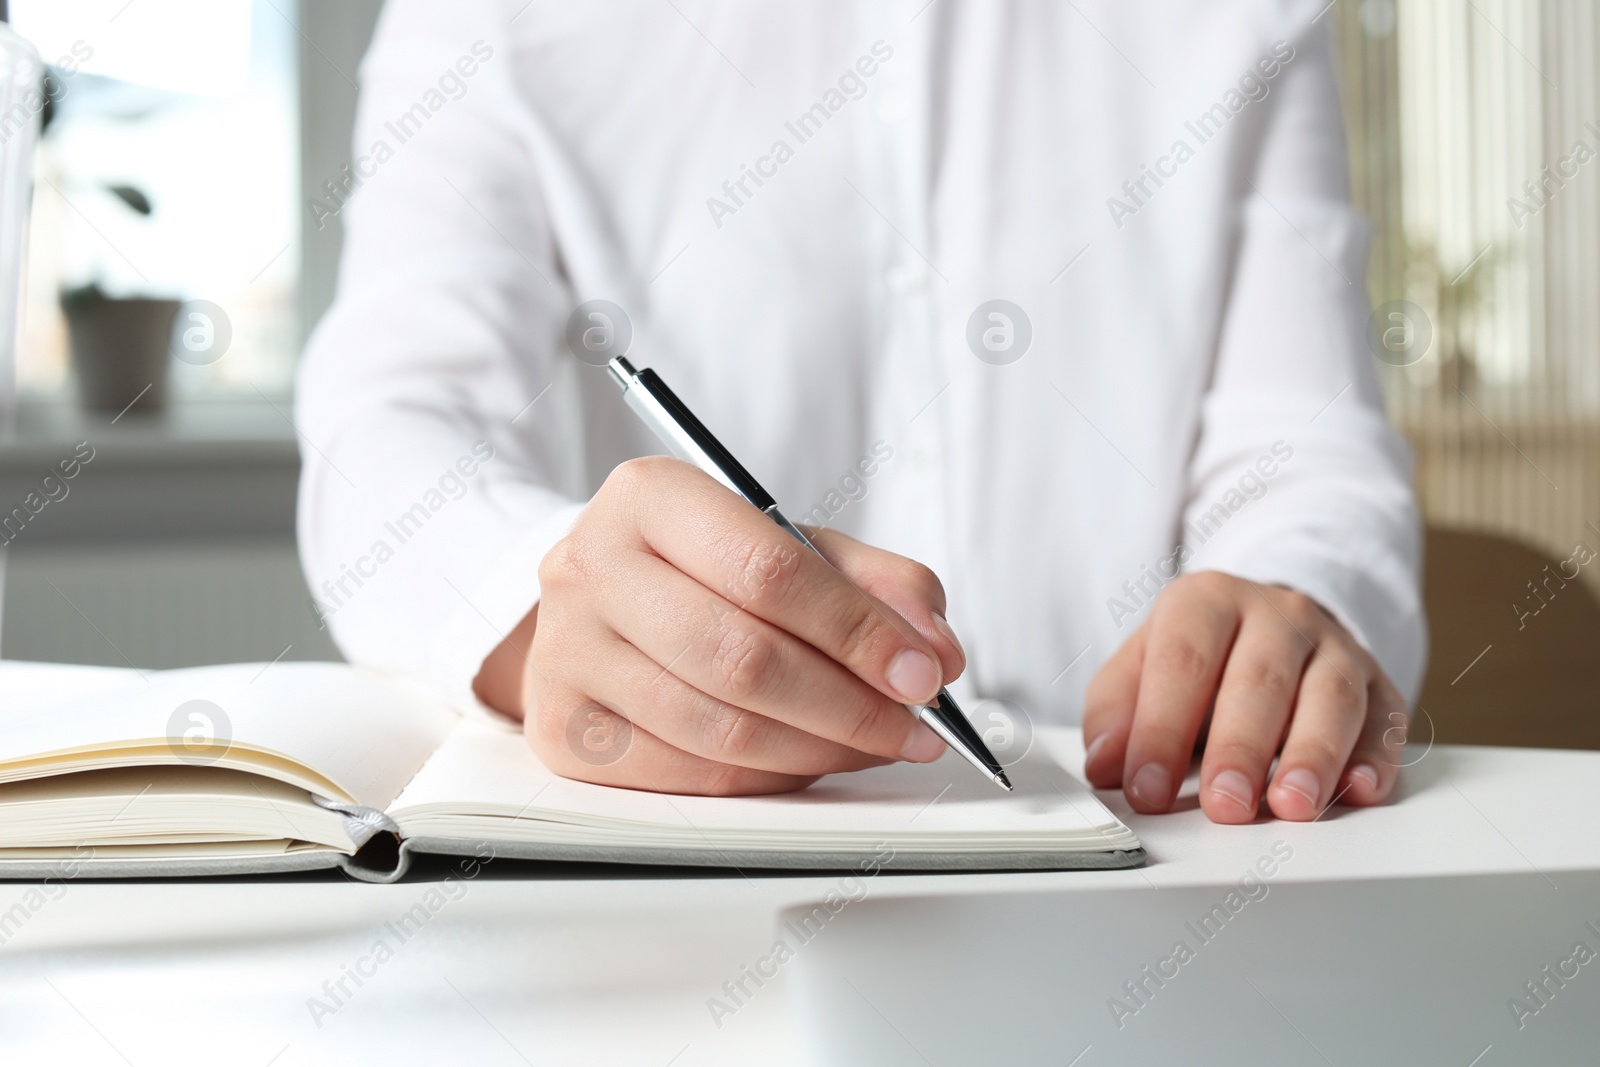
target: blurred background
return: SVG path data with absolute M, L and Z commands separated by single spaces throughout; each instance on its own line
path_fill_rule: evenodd
M 1340 0 L 1328 12 L 1339 60 L 1354 200 L 1375 226 L 1368 289 L 1381 328 L 1417 330 L 1415 346 L 1378 361 L 1389 412 L 1414 447 L 1417 489 L 1428 525 L 1426 589 L 1433 648 L 1421 703 L 1445 739 L 1515 744 L 1600 746 L 1600 567 L 1589 561 L 1600 551 L 1600 112 L 1600 8 L 1588 0 Z M 1416 323 L 1384 316 L 1419 310 Z
M 20 499 L 81 440 L 97 449 L 71 486 L 77 504 L 44 508 L 9 546 L 0 651 L 8 658 L 162 667 L 241 660 L 337 658 L 310 608 L 292 543 L 297 444 L 289 419 L 289 387 L 301 343 L 331 298 L 340 240 L 334 186 L 348 160 L 356 73 L 382 0 L 10 0 L 12 21 L 54 68 L 55 92 L 39 147 L 19 356 L 17 424 L 0 451 L 0 500 Z M 1427 597 L 1435 649 L 1417 720 L 1442 740 L 1600 747 L 1600 536 L 1600 14 L 1592 0 L 1336 0 L 1325 14 L 1340 59 L 1354 199 L 1375 225 L 1369 284 L 1387 406 L 1417 453 L 1416 485 L 1429 523 Z M 149 306 L 170 318 L 172 301 L 205 301 L 226 319 L 227 358 L 168 362 L 163 398 L 147 393 L 126 415 L 95 354 L 107 336 L 126 348 Z M 81 402 L 101 387 L 98 410 Z
M 331 299 L 341 238 L 337 216 L 316 218 L 308 205 L 348 162 L 358 68 L 382 0 L 10 0 L 11 21 L 52 66 L 53 100 L 39 144 L 17 365 L 17 426 L 0 451 L 0 501 L 21 500 L 79 441 L 91 441 L 96 455 L 69 484 L 69 505 L 48 504 L 9 545 L 0 649 L 5 658 L 162 667 L 249 660 L 339 658 L 311 610 L 295 552 L 293 522 L 299 448 L 289 418 L 291 380 L 302 342 Z M 87 409 L 83 378 L 99 376 L 97 341 L 124 357 L 141 324 L 140 306 L 155 305 L 162 326 L 154 345 L 166 367 L 164 407 L 120 393 L 110 381 L 103 410 Z M 205 300 L 220 310 L 230 334 L 224 358 L 192 363 L 164 358 L 173 301 Z

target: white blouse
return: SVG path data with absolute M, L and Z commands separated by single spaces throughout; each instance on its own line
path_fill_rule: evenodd
M 1320 0 L 1132 4 L 1122 0 L 794 0 L 790 2 L 389 0 L 364 65 L 353 169 L 330 179 L 308 210 L 346 226 L 339 293 L 303 358 L 297 412 L 304 448 L 299 540 L 317 607 L 350 660 L 418 672 L 460 692 L 491 649 L 538 599 L 537 566 L 615 463 L 662 449 L 628 410 L 602 368 L 573 355 L 610 329 L 631 335 L 629 358 L 656 370 L 798 521 L 820 522 L 924 562 L 941 575 L 970 664 L 955 696 L 1012 700 L 1038 721 L 1076 721 L 1091 673 L 1133 631 L 1161 586 L 1180 570 L 1213 569 L 1306 592 L 1347 625 L 1410 697 L 1424 665 L 1418 532 L 1405 445 L 1385 420 L 1366 339 L 1366 227 L 1347 202 L 1344 144 Z M 622 310 L 605 320 L 571 314 L 596 299 Z

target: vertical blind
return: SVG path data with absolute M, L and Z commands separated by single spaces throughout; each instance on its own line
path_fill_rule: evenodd
M 1600 551 L 1600 80 L 1600 17 L 1592 0 L 1339 0 L 1329 12 L 1339 58 L 1355 200 L 1375 226 L 1368 292 L 1380 326 L 1414 330 L 1419 343 L 1407 354 L 1385 353 L 1378 363 L 1389 411 L 1416 450 L 1416 486 L 1429 523 L 1507 535 L 1564 560 L 1581 541 Z M 1584 568 L 1592 585 L 1600 590 L 1600 568 Z

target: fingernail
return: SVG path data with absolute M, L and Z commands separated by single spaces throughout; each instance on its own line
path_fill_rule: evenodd
M 965 655 L 964 649 L 952 628 L 942 614 L 936 611 L 931 613 L 931 617 L 936 630 L 955 647 L 964 659 Z
M 1109 732 L 1104 732 L 1099 735 L 1091 742 L 1086 751 L 1085 762 L 1086 766 L 1094 763 L 1096 757 L 1109 739 Z
M 1369 765 L 1364 763 L 1357 766 L 1350 772 L 1350 776 L 1353 781 L 1357 781 L 1365 785 L 1369 790 L 1376 791 L 1378 787 L 1378 775 L 1375 769 Z
M 1256 806 L 1252 784 L 1244 774 L 1236 770 L 1228 769 L 1217 774 L 1212 780 L 1210 787 L 1212 792 L 1222 796 L 1247 810 L 1254 810 Z
M 941 678 L 938 666 L 924 654 L 914 650 L 907 649 L 896 655 L 887 670 L 886 679 L 889 685 L 905 703 L 924 703 L 935 695 L 939 689 Z
M 1278 782 L 1279 786 L 1303 797 L 1314 807 L 1320 802 L 1320 782 L 1315 774 L 1303 767 L 1289 771 Z
M 1136 772 L 1130 783 L 1130 793 L 1148 808 L 1165 809 L 1171 802 L 1171 776 L 1165 767 L 1157 763 L 1147 763 Z
M 927 763 L 936 760 L 943 754 L 947 744 L 930 728 L 919 720 L 915 725 L 901 753 L 901 759 L 919 763 Z

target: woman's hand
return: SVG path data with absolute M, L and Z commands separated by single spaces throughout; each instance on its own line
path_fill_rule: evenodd
M 541 603 L 486 661 L 476 687 L 487 703 L 525 716 L 526 737 L 541 759 L 558 774 L 598 783 L 675 793 L 748 794 L 798 789 L 824 775 L 905 760 L 928 762 L 941 756 L 945 744 L 904 706 L 926 702 L 965 667 L 964 655 L 943 616 L 944 592 L 936 577 L 918 563 L 825 530 L 813 536 L 827 563 L 746 502 L 689 464 L 656 456 L 622 464 L 612 473 L 565 538 L 551 549 L 540 565 Z
M 1199 790 L 1200 806 L 1215 823 L 1245 823 L 1256 819 L 1264 795 L 1272 815 L 1295 822 L 1315 819 L 1335 798 L 1352 805 L 1376 805 L 1388 796 L 1396 781 L 1407 710 L 1402 697 L 1375 661 L 1344 628 L 1307 597 L 1281 587 L 1265 586 L 1216 572 L 1199 572 L 1178 578 L 1162 591 L 1148 619 L 1090 681 L 1085 708 L 1086 775 L 1098 789 L 1122 786 L 1132 808 L 1145 813 L 1167 812 L 1189 767 L 1198 736 L 1206 729 Z M 1269 786 L 1266 772 L 1282 749 Z

